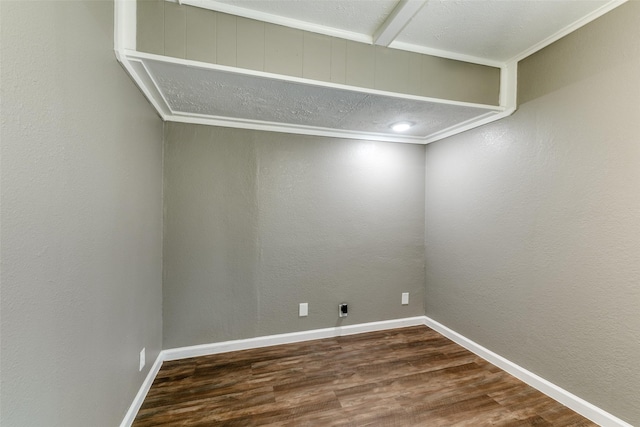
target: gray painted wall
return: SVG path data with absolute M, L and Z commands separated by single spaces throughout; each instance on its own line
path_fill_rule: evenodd
M 161 243 L 162 123 L 115 60 L 113 49 L 113 1 L 21 2 L 1 1 L 1 89 L 2 111 L 1 134 L 1 344 L 1 426 L 114 426 L 120 423 L 161 347 Z M 138 373 L 138 355 L 143 346 L 147 351 L 147 369 Z
M 426 146 L 426 314 L 543 377 L 635 425 L 640 425 L 640 371 L 637 367 L 640 354 L 640 110 L 640 2 L 630 2 L 520 63 L 520 107 L 511 118 Z
M 164 344 L 167 348 L 389 319 L 423 315 L 424 269 L 424 146 L 335 139 L 168 123 L 165 129 Z M 341 322 L 338 317 L 338 304 L 343 301 L 351 303 L 351 314 Z M 298 318 L 299 302 L 309 302 L 309 317 Z M 410 292 L 410 305 L 400 305 L 401 292 Z
M 521 63 L 520 111 L 508 119 L 426 147 L 426 189 L 424 147 L 310 137 L 175 124 L 166 125 L 164 314 L 165 348 L 417 315 L 426 314 L 631 423 L 640 425 L 640 375 L 634 365 L 640 358 L 639 276 L 640 90 L 640 3 L 631 2 Z M 161 347 L 162 124 L 114 60 L 112 49 L 113 9 L 112 2 L 1 2 L 1 176 L 0 425 L 117 426 Z M 352 314 L 340 323 L 336 303 L 347 300 Z M 137 372 L 138 351 L 147 347 L 147 369 Z M 310 317 L 297 318 L 297 303 L 310 302 Z M 400 292 L 411 292 L 411 305 L 400 306 Z

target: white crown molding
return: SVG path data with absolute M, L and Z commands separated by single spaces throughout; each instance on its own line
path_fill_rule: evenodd
M 300 125 L 289 125 L 280 123 L 211 116 L 206 116 L 194 114 L 185 115 L 177 113 L 165 116 L 166 121 L 195 124 L 217 126 L 241 129 L 287 133 L 291 134 L 351 139 L 387 142 L 415 144 L 424 144 L 426 139 L 419 137 L 405 136 L 344 130 L 338 130 Z
M 434 133 L 426 137 L 421 143 L 427 144 L 441 140 L 475 128 L 504 118 L 512 114 L 514 110 L 506 110 L 498 113 L 487 113 L 483 115 L 464 122 L 462 122 L 450 127 Z
M 557 32 L 516 55 L 507 61 L 507 63 L 513 62 L 517 62 L 527 57 L 549 45 L 576 30 L 589 23 L 610 11 L 627 2 L 629 0 L 612 0 L 599 8 L 575 21 Z

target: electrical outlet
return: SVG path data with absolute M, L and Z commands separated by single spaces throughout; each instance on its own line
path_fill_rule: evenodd
M 145 348 L 143 348 L 140 353 L 139 360 L 139 371 L 143 371 L 142 370 L 144 367 L 146 362 L 145 359 Z
M 308 303 L 300 303 L 299 306 L 299 317 L 304 317 L 308 316 Z
M 339 317 L 347 317 L 348 313 L 348 307 L 347 303 L 342 303 L 340 304 L 339 305 Z
M 402 292 L 401 304 L 404 305 L 408 305 L 409 303 L 409 294 L 408 292 L 404 292 L 403 294 Z

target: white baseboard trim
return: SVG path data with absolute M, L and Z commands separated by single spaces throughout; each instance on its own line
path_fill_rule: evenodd
M 193 357 L 257 348 L 328 338 L 404 327 L 424 324 L 424 316 L 398 319 L 327 328 L 274 335 L 238 340 L 170 349 L 162 351 L 165 360 L 175 360 Z
M 177 360 L 187 358 L 255 348 L 327 338 L 357 334 L 361 333 L 393 329 L 410 326 L 424 325 L 424 316 L 396 319 L 359 324 L 275 335 L 185 347 L 163 350 L 159 354 L 119 427 L 131 427 L 136 416 L 148 392 L 164 361 Z
M 477 355 L 545 394 L 588 419 L 604 427 L 633 427 L 633 426 L 577 396 L 499 355 L 432 319 L 424 316 L 425 325 L 436 331 Z
M 409 318 L 396 319 L 352 325 L 282 334 L 216 343 L 169 349 L 161 351 L 149 372 L 120 426 L 127 427 L 131 426 L 163 362 L 167 361 L 255 348 L 342 336 L 420 325 L 425 325 L 500 368 L 592 421 L 604 427 L 633 427 L 633 426 L 588 402 L 482 346 L 426 316 L 418 316 Z
M 130 427 L 132 424 L 140 408 L 141 407 L 148 392 L 161 367 L 163 360 L 162 350 L 158 355 L 141 386 L 123 420 L 120 425 L 120 427 Z

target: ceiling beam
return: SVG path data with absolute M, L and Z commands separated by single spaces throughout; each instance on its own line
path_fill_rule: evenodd
M 421 8 L 423 7 L 427 0 L 401 0 L 384 22 L 375 32 L 373 36 L 373 43 L 377 45 L 388 47 Z

